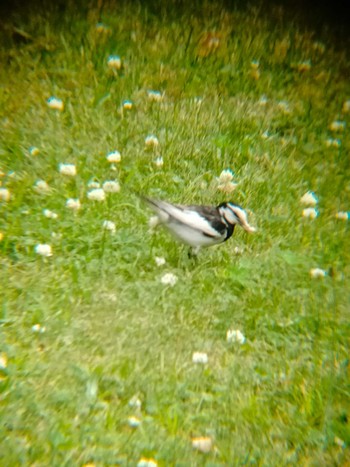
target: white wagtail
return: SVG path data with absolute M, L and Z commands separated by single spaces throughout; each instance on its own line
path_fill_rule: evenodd
M 143 198 L 156 213 L 159 220 L 158 224 L 162 224 L 166 226 L 173 235 L 180 241 L 193 247 L 196 253 L 200 247 L 207 247 L 224 242 L 232 236 L 235 226 L 239 225 L 246 231 L 251 233 L 256 231 L 255 227 L 250 226 L 247 219 L 247 214 L 243 208 L 231 202 L 225 202 L 216 207 L 208 206 L 188 205 L 190 206 L 177 205 L 143 196 Z

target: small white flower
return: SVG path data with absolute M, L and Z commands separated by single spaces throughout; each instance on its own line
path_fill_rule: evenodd
M 120 191 L 120 186 L 118 182 L 114 181 L 110 180 L 112 181 L 105 181 L 102 186 L 104 192 L 112 193 L 116 193 Z
M 132 101 L 128 100 L 124 100 L 122 105 L 123 107 L 123 109 L 127 110 L 131 110 L 133 106 L 133 105 Z
M 306 205 L 313 206 L 317 205 L 318 201 L 318 199 L 314 192 L 310 191 L 309 191 L 303 195 L 300 200 L 301 203 Z
M 162 167 L 164 164 L 163 158 L 164 157 L 160 156 L 156 158 L 154 162 L 157 167 Z
M 213 447 L 213 442 L 211 438 L 209 437 L 195 437 L 197 438 L 192 438 L 192 447 L 204 453 L 207 453 L 211 451 Z
M 148 222 L 149 227 L 150 229 L 154 229 L 156 227 L 160 224 L 160 220 L 158 216 L 154 215 L 156 216 L 151 216 Z
M 119 70 L 121 67 L 121 60 L 119 56 L 117 55 L 110 55 L 107 60 L 108 67 L 112 69 Z
M 89 187 L 87 188 L 93 189 L 100 188 L 100 183 L 97 182 L 93 180 L 90 180 L 87 185 Z
M 154 135 L 150 135 L 145 138 L 145 145 L 148 147 L 157 147 L 159 145 L 159 141 L 157 137 Z
M 155 259 L 156 265 L 160 267 L 161 266 L 165 264 L 166 262 L 165 258 L 163 257 L 157 257 L 156 255 Z
M 244 344 L 246 341 L 246 339 L 242 332 L 239 330 L 233 330 L 229 329 L 226 334 L 226 339 L 228 343 L 232 343 L 236 342 L 240 344 Z
M 229 182 L 230 183 L 220 184 L 218 186 L 218 190 L 228 194 L 233 192 L 236 188 L 238 184 L 237 183 Z
M 349 113 L 350 111 L 350 100 L 348 100 L 343 103 L 342 112 L 345 113 Z
M 142 457 L 137 464 L 137 467 L 157 467 L 158 465 L 158 463 L 153 459 L 146 458 Z
M 116 224 L 114 222 L 107 220 L 106 219 L 103 223 L 103 228 L 113 233 L 116 231 Z
M 119 151 L 116 150 L 109 153 L 108 154 L 106 158 L 107 158 L 108 162 L 113 163 L 119 163 L 121 160 L 121 155 Z
M 146 92 L 150 101 L 158 102 L 162 101 L 163 97 L 163 94 L 159 91 L 150 90 Z
M 162 276 L 161 281 L 162 284 L 167 285 L 174 286 L 176 283 L 178 279 L 177 276 L 172 273 L 167 273 Z
M 1 353 L 0 356 L 0 370 L 3 370 L 7 368 L 8 359 L 6 354 L 5 353 Z
M 336 213 L 335 217 L 340 220 L 346 220 L 346 221 L 350 219 L 350 212 L 340 211 Z
M 139 398 L 135 395 L 129 400 L 128 405 L 132 408 L 139 410 L 141 409 L 142 404 Z
M 63 111 L 64 109 L 64 104 L 62 100 L 58 98 L 52 96 L 47 100 L 47 104 L 49 108 L 56 110 Z
M 238 246 L 233 249 L 235 250 L 233 250 L 236 255 L 240 255 L 243 254 L 244 251 L 242 247 L 238 247 Z
M 95 201 L 104 201 L 105 199 L 105 192 L 103 189 L 99 188 L 95 189 L 93 189 L 88 192 L 87 195 L 88 199 Z
M 37 324 L 34 324 L 31 329 L 32 329 L 33 332 L 37 333 L 41 333 L 41 334 L 45 332 L 46 331 L 46 327 L 45 326 L 41 326 L 38 322 Z
M 57 219 L 58 217 L 58 215 L 54 212 L 48 209 L 44 209 L 43 212 L 44 216 L 50 219 Z
M 34 188 L 34 190 L 37 192 L 41 194 L 46 194 L 50 192 L 50 188 L 46 181 L 40 180 L 39 180 L 35 183 Z
M 134 416 L 132 416 L 128 417 L 128 420 L 127 420 L 130 427 L 135 428 L 139 427 L 141 423 L 141 420 L 138 418 Z
M 71 176 L 76 176 L 77 172 L 76 170 L 76 166 L 74 164 L 64 163 L 60 163 L 59 166 L 59 172 L 64 175 Z
M 66 207 L 73 210 L 77 211 L 81 208 L 81 204 L 79 199 L 68 198 L 66 202 Z
M 315 219 L 319 214 L 318 210 L 314 208 L 307 208 L 303 210 L 302 215 L 302 216 L 306 218 Z
M 219 177 L 217 179 L 219 183 L 224 184 L 231 182 L 233 182 L 232 181 L 234 177 L 234 172 L 230 169 L 226 169 L 221 172 Z
M 11 196 L 11 195 L 10 191 L 6 188 L 1 188 L 0 186 L 0 200 L 3 201 L 8 202 L 10 200 Z
M 208 363 L 208 356 L 206 353 L 202 352 L 194 352 L 192 356 L 192 362 L 195 363 L 204 364 Z
M 31 156 L 35 156 L 39 155 L 40 151 L 37 147 L 33 146 L 32 145 L 29 149 L 29 153 Z
M 339 148 L 341 145 L 341 140 L 339 139 L 332 138 L 328 138 L 326 141 L 326 146 L 329 147 L 334 147 Z
M 342 131 L 345 129 L 346 123 L 344 121 L 340 121 L 336 120 L 338 121 L 334 121 L 330 124 L 329 129 L 332 131 Z
M 48 257 L 52 256 L 52 249 L 50 245 L 48 244 L 39 244 L 35 246 L 35 252 L 40 255 L 46 257 Z
M 258 102 L 260 106 L 265 106 L 267 104 L 268 100 L 268 98 L 264 95 L 262 96 L 261 96 Z
M 328 274 L 327 273 L 325 270 L 318 268 L 314 268 L 310 270 L 310 276 L 313 278 L 319 278 L 324 277 Z

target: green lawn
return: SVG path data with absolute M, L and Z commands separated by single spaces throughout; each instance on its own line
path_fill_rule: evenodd
M 349 420 L 350 252 L 348 212 L 350 208 L 350 124 L 349 47 L 334 42 L 330 29 L 312 31 L 273 7 L 268 15 L 259 7 L 225 9 L 214 3 L 178 8 L 174 2 L 146 4 L 113 2 L 83 2 L 79 9 L 73 3 L 15 8 L 3 17 L 0 38 L 0 251 L 1 257 L 0 372 L 0 466 L 222 466 L 255 465 L 349 466 Z M 175 242 L 166 231 L 148 227 L 152 212 L 138 199 L 137 192 L 182 204 L 218 204 L 229 198 L 245 208 L 257 232 L 251 236 L 238 227 L 229 242 L 201 251 L 196 261 L 187 257 L 187 248 Z M 230 195 L 218 190 L 218 178 L 225 169 L 232 169 L 237 187 Z M 302 196 L 310 190 L 317 196 L 316 218 L 303 216 Z M 227 330 L 240 330 L 245 342 L 228 342 Z M 206 353 L 208 363 L 194 363 L 194 352 Z M 178 278 L 174 286 L 161 283 L 168 272 Z M 109 162 L 106 155 L 118 151 L 121 161 Z M 311 277 L 314 267 L 325 271 L 325 277 Z M 108 187 L 116 192 L 100 191 L 106 181 L 118 182 Z M 146 145 L 145 139 L 152 134 L 159 145 Z M 165 264 L 157 265 L 156 258 L 165 258 Z

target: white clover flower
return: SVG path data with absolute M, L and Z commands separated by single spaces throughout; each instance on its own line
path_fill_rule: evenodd
M 47 104 L 49 108 L 56 110 L 63 111 L 64 109 L 64 104 L 62 100 L 58 98 L 52 96 L 47 100 Z
M 121 160 L 121 155 L 119 151 L 116 150 L 109 153 L 108 154 L 106 158 L 107 158 L 108 162 L 113 163 L 119 163 Z
M 342 112 L 345 113 L 349 113 L 350 111 L 350 100 L 348 100 L 344 102 L 342 108 Z
M 129 416 L 127 420 L 130 427 L 135 428 L 139 427 L 141 423 L 141 420 L 138 418 L 134 416 Z
M 160 220 L 158 216 L 154 215 L 156 216 L 151 216 L 148 222 L 149 227 L 150 229 L 154 229 L 156 227 L 160 224 Z
M 345 129 L 346 123 L 347 122 L 336 120 L 338 121 L 333 121 L 329 126 L 329 128 L 330 130 L 335 132 L 338 131 L 343 131 Z
M 128 405 L 133 408 L 139 410 L 141 409 L 142 404 L 139 398 L 135 395 L 129 400 Z
M 131 110 L 133 106 L 133 105 L 132 101 L 128 100 L 124 100 L 122 105 L 124 110 Z
M 29 153 L 31 156 L 35 156 L 39 155 L 40 151 L 37 147 L 33 146 L 32 145 L 29 149 Z
M 297 64 L 297 69 L 299 72 L 303 72 L 308 71 L 311 69 L 311 62 L 310 60 L 306 60 Z
M 310 276 L 313 278 L 319 278 L 324 277 L 328 274 L 327 273 L 325 270 L 318 268 L 314 268 L 310 270 Z
M 318 210 L 314 208 L 307 208 L 303 210 L 302 215 L 303 217 L 308 218 L 315 219 L 319 214 Z
M 90 188 L 91 189 L 100 188 L 100 183 L 97 182 L 93 180 L 90 180 L 87 185 L 89 189 Z
M 204 364 L 208 363 L 208 356 L 206 353 L 202 352 L 194 352 L 192 356 L 192 362 L 195 363 Z
M 113 222 L 108 220 L 104 220 L 106 221 L 103 221 L 103 227 L 104 229 L 109 231 L 113 233 L 116 231 L 116 224 Z
M 105 199 L 105 192 L 103 189 L 99 188 L 95 189 L 93 189 L 88 192 L 87 195 L 88 199 L 95 201 L 104 201 Z
M 40 180 L 39 180 L 35 183 L 34 188 L 34 190 L 39 193 L 42 194 L 46 194 L 50 192 L 50 188 L 46 181 Z
M 10 200 L 11 196 L 11 195 L 10 191 L 6 188 L 1 188 L 0 186 L 0 200 L 3 201 L 8 202 Z
M 341 145 L 341 140 L 339 139 L 332 138 L 328 138 L 326 141 L 326 146 L 329 147 L 334 147 L 339 148 Z
M 162 101 L 162 100 L 164 96 L 160 91 L 150 90 L 148 92 L 147 90 L 148 99 L 151 101 L 158 102 Z
M 236 188 L 238 184 L 237 183 L 229 182 L 230 183 L 220 184 L 218 186 L 218 190 L 228 194 L 233 192 Z
M 154 162 L 157 167 L 162 167 L 164 164 L 163 158 L 164 157 L 160 156 L 156 158 Z
M 43 212 L 44 216 L 51 219 L 57 219 L 58 217 L 58 215 L 54 212 L 48 209 L 44 209 Z
M 45 333 L 46 329 L 46 327 L 45 326 L 41 326 L 38 322 L 37 324 L 34 324 L 31 329 L 32 329 L 33 332 L 38 333 Z
M 350 212 L 348 212 L 340 211 L 336 213 L 335 217 L 340 220 L 346 220 L 346 221 L 350 219 Z
M 107 60 L 108 67 L 111 69 L 119 70 L 120 69 L 122 64 L 121 61 L 120 57 L 117 55 L 110 55 Z
M 81 204 L 79 199 L 68 198 L 66 202 L 66 207 L 75 211 L 77 211 L 81 208 Z
M 166 261 L 164 257 L 157 257 L 156 255 L 155 259 L 156 265 L 160 267 L 161 266 L 167 263 L 166 262 Z
M 158 465 L 158 463 L 153 459 L 146 458 L 142 457 L 137 464 L 137 467 L 157 467 Z
M 178 279 L 178 277 L 172 273 L 167 273 L 162 276 L 161 281 L 162 284 L 167 285 L 174 286 L 176 283 Z
M 76 176 L 77 172 L 76 170 L 76 166 L 74 164 L 64 163 L 60 163 L 59 166 L 59 172 L 64 175 L 71 176 Z
M 145 143 L 146 147 L 157 147 L 159 145 L 159 141 L 157 137 L 154 135 L 150 135 L 145 138 Z
M 1 353 L 0 356 L 0 370 L 3 370 L 7 368 L 8 360 L 7 355 L 5 353 Z
M 104 192 L 112 193 L 116 193 L 120 191 L 120 186 L 118 182 L 114 181 L 110 180 L 112 181 L 105 181 L 102 186 Z
M 234 172 L 230 169 L 226 169 L 221 172 L 219 177 L 217 179 L 219 183 L 224 184 L 228 183 L 232 181 L 234 177 Z
M 213 447 L 213 442 L 211 438 L 209 437 L 195 437 L 197 438 L 192 438 L 192 447 L 195 449 L 204 453 L 207 453 L 211 451 Z
M 226 339 L 228 343 L 232 343 L 236 342 L 240 344 L 244 344 L 246 341 L 246 339 L 242 332 L 239 330 L 233 330 L 229 329 L 226 334 Z
M 305 205 L 313 206 L 317 205 L 318 201 L 318 199 L 314 192 L 310 191 L 309 191 L 303 195 L 300 200 L 301 203 Z
M 264 106 L 268 103 L 268 99 L 267 96 L 263 95 L 264 96 L 261 96 L 258 102 L 260 106 Z
M 37 244 L 35 247 L 35 252 L 40 255 L 45 257 L 49 257 L 52 256 L 52 249 L 50 245 L 48 244 Z

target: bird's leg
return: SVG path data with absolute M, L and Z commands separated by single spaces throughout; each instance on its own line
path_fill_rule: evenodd
M 201 247 L 190 247 L 190 249 L 188 251 L 188 258 L 191 259 L 197 259 L 200 248 Z

